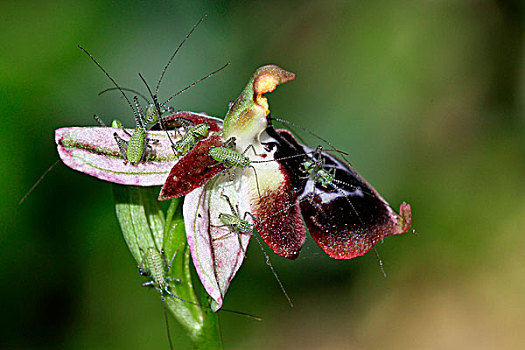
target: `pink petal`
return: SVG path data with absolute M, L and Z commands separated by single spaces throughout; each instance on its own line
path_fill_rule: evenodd
M 226 194 L 234 205 L 238 205 L 243 216 L 247 203 L 237 196 L 238 191 L 234 187 L 232 182 L 225 176 L 219 176 L 208 185 L 201 187 L 186 195 L 183 208 L 183 212 L 188 243 L 196 270 L 206 291 L 213 299 L 212 309 L 216 311 L 222 307 L 224 297 L 231 281 L 242 264 L 251 235 L 247 233 L 232 232 L 226 227 L 217 227 L 223 225 L 218 218 L 219 213 L 226 213 L 231 214 L 231 210 L 222 193 Z
M 106 127 L 70 127 L 55 130 L 55 139 L 60 157 L 65 164 L 73 169 L 109 182 L 127 185 L 148 186 L 162 185 L 165 181 L 176 160 L 165 131 L 148 131 L 149 138 L 159 140 L 159 143 L 150 143 L 152 147 L 152 155 L 149 160 L 135 165 L 125 164 L 124 160 L 120 154 L 117 144 L 113 136 L 115 132 L 125 140 L 130 138 L 121 129 Z M 131 135 L 134 130 L 127 129 Z

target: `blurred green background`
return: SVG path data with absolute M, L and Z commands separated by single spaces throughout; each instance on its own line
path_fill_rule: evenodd
M 413 205 L 413 224 L 419 235 L 408 234 L 388 238 L 377 247 L 389 278 L 383 278 L 373 254 L 348 261 L 330 260 L 310 238 L 297 261 L 288 261 L 273 254 L 271 258 L 296 306 L 289 308 L 255 244 L 250 247 L 247 260 L 231 286 L 224 306 L 262 316 L 262 323 L 227 314 L 220 315 L 226 349 L 451 349 L 525 349 L 525 146 L 525 109 L 524 4 L 520 1 L 381 1 L 317 1 L 215 2 L 79 1 L 63 2 L 1 1 L 0 6 L 0 109 L 2 123 L 0 295 L 1 305 L 0 342 L 2 348 L 121 349 L 168 348 L 158 292 L 139 287 L 142 280 L 124 243 L 115 218 L 110 185 L 60 165 L 44 181 L 21 207 L 16 203 L 57 156 L 54 144 L 54 129 L 65 126 L 94 125 L 94 112 L 108 121 L 117 116 L 133 125 L 129 109 L 116 92 L 97 97 L 97 93 L 112 84 L 76 46 L 80 44 L 89 50 L 122 86 L 143 89 L 137 73 L 141 71 L 150 82 L 156 81 L 169 55 L 204 12 L 210 14 L 177 56 L 164 81 L 160 96 L 166 97 L 228 61 L 230 67 L 173 100 L 175 108 L 225 116 L 229 101 L 236 98 L 255 68 L 272 62 L 297 74 L 297 79 L 280 87 L 269 96 L 272 113 L 310 128 L 349 153 L 354 167 L 397 209 L 403 200 Z M 180 327 L 170 320 L 175 344 L 182 349 L 191 347 Z M 319 141 L 302 135 L 314 145 Z

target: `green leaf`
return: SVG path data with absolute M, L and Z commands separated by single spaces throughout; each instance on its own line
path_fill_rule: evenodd
M 186 330 L 196 349 L 222 349 L 222 342 L 218 322 L 218 315 L 210 309 L 208 298 L 203 297 L 203 288 L 199 281 L 192 278 L 191 258 L 189 249 L 187 245 L 182 212 L 182 197 L 171 200 L 166 215 L 157 200 L 158 188 L 154 187 L 145 187 L 113 185 L 114 197 L 117 217 L 125 240 L 138 266 L 142 261 L 143 252 L 152 247 L 156 248 L 160 253 L 163 249 L 168 260 L 176 254 L 167 276 L 178 278 L 181 282 L 169 281 L 169 290 L 184 302 L 166 294 L 166 305 L 174 317 Z

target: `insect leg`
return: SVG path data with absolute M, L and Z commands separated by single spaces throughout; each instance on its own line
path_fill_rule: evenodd
M 178 253 L 178 249 L 177 251 L 176 249 L 168 265 L 167 266 L 167 272 L 169 272 L 171 268 L 173 262 L 175 258 L 177 253 Z M 164 263 L 166 263 L 165 257 L 164 250 L 162 250 L 162 254 L 164 257 Z
M 226 148 L 235 149 L 236 147 L 236 138 L 234 137 L 230 137 L 229 139 L 224 142 L 222 146 Z
M 46 176 L 61 160 L 59 159 L 53 163 L 40 177 L 35 183 L 28 191 L 20 200 L 18 204 L 19 205 L 21 205 L 27 198 L 35 189 L 42 181 Z
M 117 144 L 121 155 L 125 160 L 125 165 L 128 162 L 126 157 L 127 151 L 128 142 L 123 139 L 115 132 L 113 135 Z
M 138 266 L 139 272 L 142 276 L 149 277 L 151 276 L 151 273 L 149 269 L 144 267 L 144 263 L 146 259 L 146 252 L 141 249 L 140 249 L 142 256 L 140 265 Z
M 166 304 L 164 295 L 162 289 L 160 291 L 162 303 L 163 303 L 163 312 L 165 320 L 167 335 L 169 343 L 170 349 L 171 350 L 173 350 L 173 346 L 172 342 L 169 328 L 168 317 L 166 308 Z
M 152 154 L 153 150 L 153 148 L 149 145 L 147 144 L 142 156 L 140 162 L 145 162 L 149 161 L 150 158 Z
M 183 302 L 184 302 L 201 307 L 202 309 L 202 305 L 183 299 L 175 295 L 170 291 L 167 289 L 162 290 L 172 297 Z
M 222 227 L 226 227 L 230 228 L 230 231 L 227 233 L 223 235 L 212 239 L 212 241 L 215 241 L 224 239 L 235 233 L 231 225 L 223 225 L 219 226 L 212 226 L 218 228 Z
M 107 127 L 107 126 L 96 113 L 95 115 L 94 113 L 93 117 L 98 124 L 102 127 Z
M 387 276 L 384 269 L 382 260 L 379 255 L 377 250 L 376 250 L 375 246 L 372 246 L 373 249 L 376 256 L 377 260 L 379 264 L 379 266 L 384 278 L 388 277 Z
M 252 149 L 253 153 L 257 156 L 261 157 L 265 154 L 258 154 L 256 151 L 255 146 L 254 148 L 253 144 L 250 144 L 244 151 L 242 154 L 243 155 L 245 155 L 248 150 L 251 149 Z
M 231 202 L 230 198 L 223 192 L 221 192 L 221 196 L 223 196 L 226 200 L 229 205 L 230 208 L 233 215 L 239 216 L 238 210 L 238 208 L 236 213 L 234 206 Z

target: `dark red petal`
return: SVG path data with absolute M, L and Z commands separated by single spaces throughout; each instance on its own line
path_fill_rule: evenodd
M 255 207 L 254 215 L 258 218 L 263 220 L 256 226 L 257 231 L 266 243 L 276 254 L 289 259 L 296 259 L 305 241 L 306 236 L 305 229 L 301 216 L 299 206 L 296 205 L 292 206 L 289 205 L 297 203 L 297 196 L 292 193 L 288 181 L 282 188 L 263 197 L 261 199 Z
M 361 225 L 356 218 L 342 202 L 335 202 L 334 206 L 316 203 L 319 198 L 317 196 L 313 203 L 306 201 L 301 203 L 302 213 L 311 235 L 321 248 L 330 256 L 337 259 L 349 259 L 363 255 L 382 239 L 389 235 L 405 233 L 410 228 L 410 206 L 404 202 L 400 209 L 402 216 L 388 209 L 384 205 L 374 208 L 374 215 L 365 217 L 362 210 L 360 214 L 365 225 Z
M 406 232 L 410 226 L 411 214 L 409 205 L 403 203 L 400 210 L 401 216 L 397 214 L 383 198 L 347 163 L 324 151 L 322 155 L 327 169 L 335 169 L 335 178 L 340 182 L 326 187 L 309 178 L 306 188 L 313 197 L 300 203 L 303 216 L 311 235 L 321 248 L 330 256 L 337 259 L 350 259 L 365 254 L 377 243 L 388 235 L 400 234 Z M 306 152 L 313 151 L 309 147 L 303 146 Z
M 378 242 L 386 236 L 404 233 L 410 228 L 411 214 L 410 206 L 404 202 L 401 206 L 400 211 L 401 215 L 397 214 L 381 196 L 350 165 L 327 152 L 323 152 L 322 157 L 325 164 L 325 168 L 331 171 L 335 170 L 335 178 L 338 182 L 325 187 L 311 179 L 304 181 L 305 174 L 301 169 L 302 156 L 278 162 L 284 167 L 294 186 L 294 191 L 300 192 L 300 206 L 302 215 L 312 236 L 319 246 L 330 256 L 337 259 L 350 259 L 365 254 Z M 291 133 L 278 129 L 277 134 L 282 138 L 279 147 L 286 142 L 288 155 L 299 154 L 312 154 L 314 150 L 296 142 Z M 267 132 L 271 134 L 268 128 Z
M 304 224 L 301 217 L 298 198 L 304 188 L 305 179 L 289 173 L 287 169 L 293 169 L 298 167 L 301 161 L 300 157 L 280 159 L 303 153 L 302 149 L 295 141 L 289 132 L 282 130 L 276 131 L 271 126 L 265 130 L 270 137 L 265 146 L 270 148 L 277 147 L 274 155 L 284 179 L 279 188 L 264 196 L 251 207 L 259 223 L 256 226 L 258 232 L 269 247 L 277 254 L 289 259 L 296 259 L 305 241 L 306 236 Z
M 165 200 L 186 195 L 186 194 L 203 185 L 226 168 L 221 164 L 217 165 L 216 161 L 208 155 L 209 149 L 223 144 L 222 137 L 218 135 L 211 135 L 208 139 L 198 142 L 196 146 L 176 163 L 171 170 L 169 175 L 160 192 L 158 200 Z

